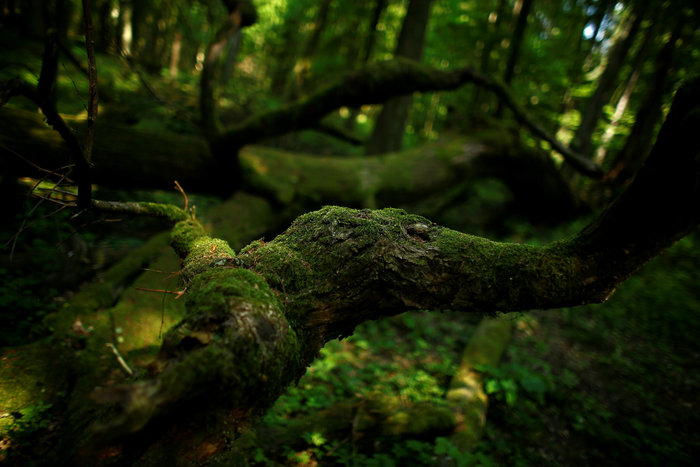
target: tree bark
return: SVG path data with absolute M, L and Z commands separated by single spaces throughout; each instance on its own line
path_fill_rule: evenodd
M 253 4 L 249 0 L 243 1 L 231 1 L 227 2 L 229 14 L 224 23 L 219 29 L 207 48 L 200 81 L 200 96 L 199 103 L 201 119 L 200 124 L 203 135 L 210 142 L 215 140 L 221 132 L 221 127 L 217 113 L 215 92 L 217 71 L 221 68 L 219 62 L 228 45 L 240 39 L 240 32 L 242 28 L 254 24 L 257 20 L 257 13 Z M 239 47 L 234 47 L 232 53 L 236 53 Z
M 290 74 L 294 66 L 294 59 L 297 55 L 298 37 L 298 33 L 303 14 L 303 8 L 297 3 L 288 3 L 285 10 L 284 21 L 276 48 L 273 52 L 273 59 L 270 66 L 272 78 L 270 86 L 270 90 L 273 94 L 282 95 L 287 87 L 287 83 L 290 78 Z
M 456 421 L 456 426 L 451 438 L 452 444 L 462 452 L 470 452 L 476 447 L 485 427 L 488 398 L 484 387 L 482 374 L 479 370 L 479 366 L 497 367 L 511 339 L 514 321 L 506 319 L 498 319 L 484 318 L 471 336 L 467 346 L 462 356 L 462 360 L 458 369 L 452 380 L 446 396 L 455 415 Z
M 373 52 L 377 36 L 377 30 L 381 16 L 387 5 L 387 0 L 376 0 L 375 4 L 372 10 L 372 17 L 368 29 L 368 33 L 362 48 L 360 55 L 359 65 L 363 66 L 368 63 Z M 356 118 L 359 112 L 359 108 L 352 108 L 345 124 L 346 129 L 351 130 L 354 128 Z
M 244 145 L 296 130 L 315 127 L 320 119 L 328 113 L 344 106 L 352 107 L 383 102 L 389 97 L 409 94 L 414 92 L 455 89 L 467 83 L 474 83 L 496 94 L 514 114 L 517 120 L 537 137 L 548 141 L 554 149 L 559 152 L 570 165 L 584 175 L 595 178 L 601 177 L 603 172 L 596 164 L 574 152 L 557 140 L 533 119 L 508 88 L 499 81 L 477 72 L 469 67 L 451 71 L 441 71 L 403 58 L 371 65 L 348 74 L 307 97 L 272 111 L 258 114 L 223 131 L 220 135 L 213 110 L 212 87 L 203 83 L 202 98 L 209 108 L 203 114 L 211 124 L 206 135 L 220 174 L 226 173 L 228 184 L 214 183 L 230 193 L 240 185 L 240 168 L 237 158 L 238 150 Z M 23 81 L 17 79 L 0 83 L 0 104 L 17 95 L 23 95 L 37 101 L 36 93 Z
M 241 123 L 227 129 L 213 144 L 214 152 L 225 157 L 246 144 L 299 129 L 308 128 L 329 112 L 344 106 L 352 107 L 383 102 L 388 98 L 418 92 L 455 89 L 467 83 L 472 82 L 496 94 L 514 114 L 516 119 L 536 136 L 549 142 L 576 170 L 589 177 L 598 178 L 602 176 L 602 170 L 591 161 L 577 154 L 558 141 L 536 122 L 518 102 L 509 89 L 499 81 L 477 72 L 470 67 L 449 71 L 440 71 L 404 58 L 370 65 L 351 73 L 306 97 L 276 110 L 256 115 Z
M 497 9 L 489 13 L 489 23 L 491 23 L 491 15 L 495 14 L 495 18 L 493 26 L 488 26 L 487 35 L 481 54 L 480 65 L 480 72 L 486 75 L 491 75 L 491 53 L 494 48 L 501 40 L 501 26 L 503 22 L 503 17 L 505 12 L 506 0 L 498 0 Z M 480 110 L 487 111 L 491 106 L 491 97 L 485 97 L 482 90 L 478 88 L 474 90 L 471 113 L 479 113 Z

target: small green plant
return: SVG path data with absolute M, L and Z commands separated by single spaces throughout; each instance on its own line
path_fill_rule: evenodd
M 23 409 L 19 412 L 10 413 L 15 418 L 9 428 L 8 433 L 12 445 L 16 447 L 22 447 L 27 445 L 34 439 L 37 432 L 48 429 L 52 422 L 52 418 L 49 413 L 53 406 L 51 403 L 40 402 L 37 404 Z
M 552 388 L 552 383 L 551 379 L 527 366 L 515 363 L 501 365 L 498 367 L 494 367 L 482 365 L 477 366 L 477 370 L 483 373 L 485 377 L 484 384 L 486 393 L 490 395 L 495 395 L 504 399 L 508 406 L 513 406 L 516 402 L 519 395 L 525 395 L 541 405 L 545 404 L 545 396 Z

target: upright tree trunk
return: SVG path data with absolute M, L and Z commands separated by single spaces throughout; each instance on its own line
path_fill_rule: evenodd
M 659 28 L 655 27 L 658 23 L 652 25 L 645 35 L 642 42 L 638 47 L 630 67 L 629 75 L 625 82 L 624 89 L 619 98 L 609 124 L 606 129 L 602 137 L 595 154 L 595 160 L 598 164 L 602 164 L 606 157 L 607 147 L 614 135 L 620 120 L 621 119 L 629 104 L 631 96 L 634 91 L 643 67 L 649 56 L 651 50 L 654 46 L 654 39 L 659 32 Z
M 361 55 L 361 61 L 358 66 L 364 66 L 369 60 L 374 49 L 374 45 L 376 41 L 377 33 L 377 29 L 381 16 L 387 5 L 387 0 L 376 0 L 372 15 L 371 21 L 369 26 L 368 33 Z M 345 124 L 346 129 L 351 131 L 354 127 L 357 116 L 359 111 L 358 108 L 353 108 Z
M 520 9 L 516 25 L 514 30 L 511 48 L 504 74 L 504 81 L 507 85 L 511 83 L 515 72 L 515 68 L 520 55 L 520 51 L 529 14 L 534 0 L 523 0 L 520 2 Z
M 679 24 L 673 30 L 671 37 L 666 43 L 657 57 L 655 71 L 646 88 L 641 107 L 637 113 L 635 122 L 626 140 L 625 144 L 615 158 L 610 171 L 609 177 L 617 183 L 623 183 L 629 180 L 641 167 L 651 147 L 652 142 L 655 136 L 655 129 L 661 120 L 662 116 L 662 107 L 663 97 L 667 91 L 669 73 L 672 67 L 673 57 L 676 43 L 683 25 Z
M 585 25 L 581 28 L 579 41 L 577 45 L 575 56 L 569 67 L 568 78 L 571 84 L 566 90 L 560 105 L 560 109 L 558 113 L 562 115 L 569 113 L 574 107 L 573 90 L 578 87 L 583 80 L 584 73 L 588 69 L 592 58 L 591 54 L 597 42 L 596 39 L 602 25 L 603 20 L 608 12 L 611 2 L 610 0 L 601 0 L 594 13 L 588 16 L 586 24 L 593 24 L 593 30 L 589 39 L 584 42 L 584 38 L 583 34 L 587 26 Z
M 113 40 L 115 33 L 111 19 L 111 0 L 102 0 L 95 3 L 94 12 L 94 19 L 96 44 L 95 45 L 97 50 L 101 52 L 106 52 L 113 47 Z
M 176 78 L 178 74 L 179 69 L 179 65 L 181 53 L 182 39 L 182 33 L 177 31 L 174 35 L 172 43 L 171 50 L 169 68 L 169 74 L 171 78 Z
M 286 88 L 289 77 L 294 66 L 294 59 L 297 54 L 297 46 L 299 42 L 299 30 L 303 17 L 303 9 L 296 3 L 292 2 L 287 4 L 279 44 L 277 50 L 273 52 L 270 68 L 272 77 L 270 87 L 271 93 L 279 96 L 283 95 Z
M 617 80 L 627 54 L 631 48 L 642 21 L 644 6 L 636 6 L 632 11 L 624 26 L 623 32 L 609 52 L 607 64 L 599 80 L 597 88 L 589 99 L 581 118 L 581 122 L 577 130 L 571 145 L 573 149 L 582 154 L 586 155 L 590 153 L 592 145 L 592 136 L 602 114 L 603 108 L 609 101 L 617 85 Z
M 610 122 L 602 136 L 595 155 L 595 162 L 600 165 L 605 159 L 607 151 L 607 147 L 612 139 L 622 117 L 628 106 L 632 94 L 639 78 L 639 69 L 633 69 L 622 94 L 616 105 Z
M 143 23 L 141 32 L 143 33 L 142 48 L 140 48 L 139 60 L 149 72 L 155 73 L 159 71 L 162 65 L 161 60 L 162 58 L 159 52 L 158 42 L 160 35 L 159 26 L 160 12 L 155 8 L 148 12 Z
M 68 44 L 68 35 L 73 22 L 73 3 L 68 0 L 57 0 L 56 15 L 56 23 L 58 31 L 58 38 L 60 43 L 64 45 Z
M 501 41 L 500 33 L 506 6 L 506 0 L 498 0 L 497 10 L 489 13 L 489 24 L 493 23 L 493 27 L 488 28 L 488 36 L 485 41 L 481 56 L 480 64 L 481 72 L 487 75 L 491 74 L 491 53 L 495 45 Z M 478 87 L 474 89 L 474 97 L 472 105 L 473 113 L 481 114 L 491 108 L 491 104 L 493 100 L 492 94 Z
M 364 47 L 364 52 L 362 58 L 362 64 L 367 63 L 373 50 L 377 35 L 377 29 L 381 16 L 387 5 L 387 0 L 376 0 L 370 25 L 368 31 L 368 35 Z
M 510 53 L 507 62 L 503 80 L 508 86 L 512 81 L 514 75 L 517 62 L 519 58 L 520 52 L 528 17 L 534 0 L 519 0 L 515 7 L 520 4 L 520 9 L 518 16 L 511 43 Z M 496 117 L 501 118 L 503 111 L 503 105 L 499 101 L 496 112 Z
M 611 0 L 601 0 L 599 5 L 596 11 L 591 17 L 590 21 L 594 26 L 590 40 L 589 53 L 593 46 L 596 42 L 596 38 L 602 26 L 603 20 L 608 12 L 611 6 Z
M 45 28 L 43 12 L 49 2 L 43 2 L 40 0 L 27 0 L 21 3 L 20 17 L 20 28 L 23 33 L 33 38 L 38 39 L 43 37 Z
M 366 153 L 371 154 L 377 154 L 395 151 L 401 149 L 405 123 L 412 100 L 411 95 L 386 101 L 376 121 L 372 135 L 368 143 Z M 431 0 L 410 0 L 399 38 L 395 55 L 419 61 L 422 57 L 423 48 L 429 15 Z
M 326 27 L 331 3 L 331 0 L 323 0 L 319 7 L 314 23 L 312 32 L 304 48 L 302 55 L 294 67 L 294 79 L 290 81 L 286 92 L 286 96 L 288 100 L 294 99 L 303 92 L 303 86 L 309 75 L 312 61 L 322 34 Z
M 132 55 L 141 61 L 142 57 L 142 52 L 145 42 L 146 29 L 149 27 L 147 23 L 147 18 L 149 14 L 149 8 L 147 2 L 134 1 L 131 14 L 132 34 Z
M 133 8 L 131 1 L 124 0 L 120 0 L 119 11 L 118 28 L 117 33 L 119 36 L 117 40 L 117 45 L 119 53 L 127 56 L 131 54 L 131 50 L 133 38 L 132 14 Z

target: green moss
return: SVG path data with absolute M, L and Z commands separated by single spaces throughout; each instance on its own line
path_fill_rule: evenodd
M 207 211 L 207 221 L 205 225 L 207 231 L 211 232 L 214 237 L 225 239 L 234 249 L 240 249 L 254 238 L 259 238 L 273 226 L 281 222 L 288 223 L 284 220 L 294 215 L 280 212 L 279 209 L 274 209 L 268 201 L 260 197 L 239 191 L 235 195 L 216 207 Z
M 267 243 L 258 241 L 253 243 L 241 252 L 239 258 L 245 266 L 256 272 L 260 273 L 271 286 L 279 291 L 290 292 L 299 291 L 310 284 L 311 276 L 311 269 L 308 263 L 300 258 L 296 252 L 282 243 L 275 242 Z
M 169 219 L 173 223 L 190 219 L 189 214 L 182 208 L 169 204 L 146 202 L 140 202 L 139 205 L 152 215 Z
M 436 406 L 429 403 L 417 404 L 391 414 L 382 428 L 383 435 L 424 435 L 427 433 L 443 433 L 448 432 L 455 427 L 455 419 L 454 415 L 450 409 L 446 407 Z
M 5 348 L 0 355 L 0 434 L 4 434 L 13 420 L 12 412 L 20 412 L 29 407 L 44 402 L 50 402 L 57 392 L 66 388 L 67 381 L 61 383 L 54 371 L 56 361 L 48 361 L 46 353 L 48 349 L 46 343 L 38 342 L 19 349 Z
M 211 268 L 224 267 L 232 267 L 238 264 L 234 252 L 224 240 L 209 237 L 206 236 L 197 238 L 190 243 L 189 251 L 183 263 L 181 270 L 183 278 L 186 282 L 190 280 L 196 275 L 201 273 Z
M 171 232 L 170 237 L 170 243 L 173 248 L 180 258 L 185 258 L 189 253 L 193 243 L 200 238 L 206 236 L 206 233 L 202 225 L 197 220 L 188 219 L 176 223 Z
M 434 243 L 446 257 L 461 261 L 458 269 L 466 274 L 482 278 L 474 283 L 497 285 L 507 284 L 507 287 L 499 287 L 500 295 L 492 298 L 494 308 L 509 312 L 511 303 L 518 303 L 520 307 L 537 306 L 547 299 L 538 294 L 546 290 L 548 295 L 555 296 L 566 293 L 571 284 L 564 279 L 573 276 L 577 261 L 570 256 L 559 254 L 558 250 L 513 243 L 501 243 L 447 229 L 441 229 Z M 476 296 L 486 296 L 487 290 L 476 290 L 466 283 L 463 292 Z
M 195 277 L 191 285 L 191 291 L 187 297 L 188 310 L 186 319 L 199 314 L 205 310 L 218 309 L 226 313 L 227 303 L 231 300 L 242 299 L 253 304 L 265 304 L 266 306 L 279 307 L 279 302 L 264 278 L 246 269 L 239 269 L 211 270 L 207 271 Z
M 171 403 L 199 398 L 201 408 L 215 404 L 260 410 L 270 405 L 291 381 L 299 377 L 302 370 L 297 337 L 282 314 L 279 301 L 262 276 L 245 269 L 210 269 L 193 278 L 187 300 L 187 313 L 183 320 L 167 334 L 161 353 L 165 369 L 155 381 L 132 386 L 133 393 L 120 425 L 128 431 L 139 428 L 159 410 L 166 410 Z
M 175 300 L 171 294 L 138 290 L 136 288 L 176 291 L 181 286 L 179 277 L 156 272 L 147 272 L 139 276 L 134 283 L 121 297 L 118 303 L 109 310 L 113 324 L 115 343 L 124 357 L 135 370 L 148 364 L 150 358 L 154 357 L 166 331 L 182 319 L 185 313 L 184 299 Z M 168 247 L 168 251 L 151 264 L 150 268 L 160 271 L 176 271 L 179 263 L 175 254 Z

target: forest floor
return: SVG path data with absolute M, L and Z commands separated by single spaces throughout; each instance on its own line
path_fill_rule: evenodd
M 481 317 L 455 313 L 408 313 L 388 319 L 363 323 L 350 338 L 329 343 L 301 381 L 282 396 L 256 429 L 282 430 L 293 422 L 316 416 L 330 425 L 322 432 L 309 429 L 281 443 L 256 444 L 247 452 L 249 463 L 257 465 L 429 465 L 689 465 L 700 452 L 700 357 L 700 247 L 700 235 L 691 233 L 624 283 L 606 304 L 504 315 L 498 319 L 514 320 L 515 334 L 499 367 L 482 369 L 490 400 L 484 436 L 474 453 L 461 454 L 451 445 L 447 433 L 382 436 L 358 427 L 358 409 L 380 404 L 407 406 L 422 404 L 445 405 L 444 396 L 470 336 Z M 70 298 L 70 290 L 115 258 L 125 254 L 160 226 L 138 219 L 122 227 L 101 223 L 79 234 L 62 219 L 36 214 L 37 221 L 19 237 L 12 263 L 9 259 L 12 241 L 5 245 L 0 266 L 1 346 L 20 345 L 42 335 L 41 318 Z M 560 236 L 560 232 L 539 235 L 543 241 Z M 353 407 L 349 412 L 333 411 L 344 404 Z
M 444 432 L 386 438 L 357 430 L 357 417 L 332 421 L 338 429 L 324 433 L 309 431 L 285 445 L 266 444 L 249 451 L 251 463 L 265 465 L 401 465 L 409 461 L 414 465 L 615 465 L 689 465 L 700 451 L 700 342 L 696 339 L 700 332 L 700 238 L 696 232 L 679 242 L 622 285 L 606 304 L 505 315 L 497 319 L 514 320 L 516 333 L 499 368 L 483 368 L 490 403 L 483 439 L 474 453 L 460 454 L 453 449 Z M 258 429 L 280 429 L 291 422 L 318 414 L 349 401 L 356 406 L 380 403 L 445 405 L 444 395 L 471 334 L 481 317 L 449 312 L 429 313 L 409 313 L 381 321 L 363 323 L 350 338 L 329 343 L 298 385 L 291 388 L 270 411 Z M 55 219 L 42 219 L 23 235 L 16 250 L 22 268 L 2 266 L 2 297 L 4 345 L 18 345 L 41 334 L 40 317 L 55 309 L 66 296 L 59 285 L 46 289 L 46 277 L 62 277 L 80 262 L 96 267 L 95 261 L 109 261 L 96 252 L 95 245 L 118 256 L 144 240 L 133 236 L 120 237 L 119 229 L 106 238 L 98 233 L 80 236 L 86 250 L 82 251 L 73 231 L 59 229 Z M 151 227 L 144 225 L 140 232 L 147 233 Z

